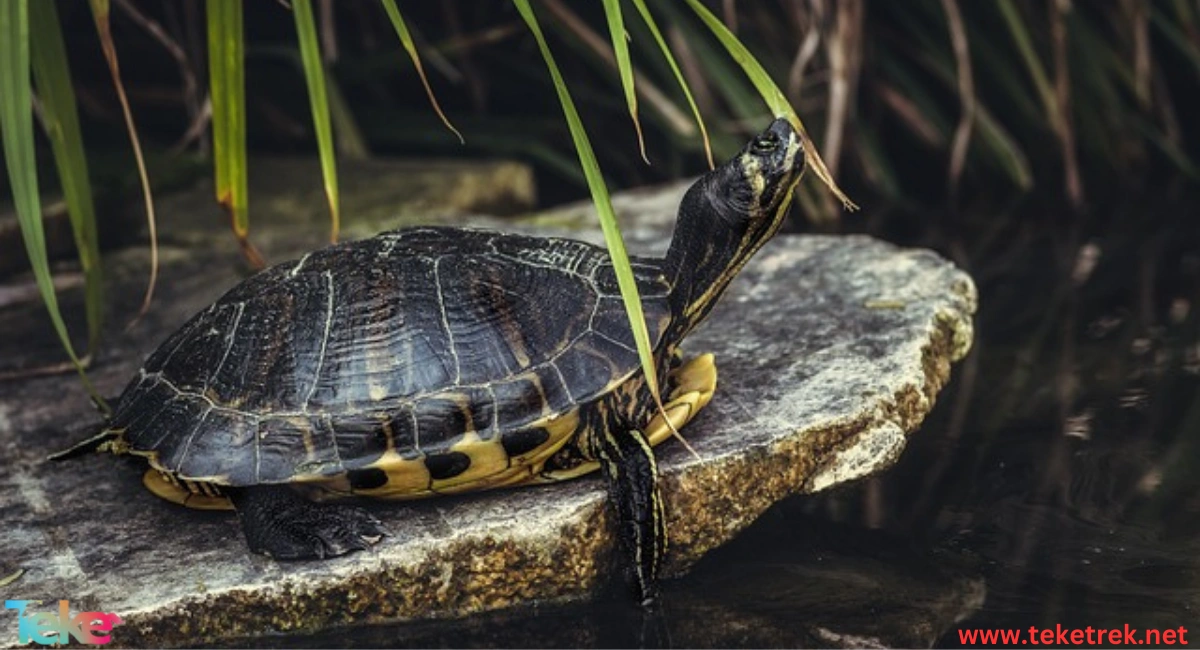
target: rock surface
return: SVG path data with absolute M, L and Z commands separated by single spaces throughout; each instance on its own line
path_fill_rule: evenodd
M 935 552 L 911 550 L 904 542 L 877 531 L 839 525 L 819 517 L 798 517 L 783 503 L 763 516 L 772 520 L 751 527 L 732 542 L 706 555 L 686 577 L 663 584 L 664 618 L 647 620 L 622 594 L 551 608 L 528 605 L 452 620 L 350 626 L 304 634 L 248 637 L 223 642 L 227 646 L 254 648 L 395 648 L 472 648 L 481 647 L 572 648 L 676 647 L 685 648 L 912 648 L 935 647 L 955 625 L 981 607 L 986 591 L 974 558 L 943 548 Z
M 560 485 L 410 503 L 370 505 L 395 533 L 371 551 L 326 561 L 281 564 L 247 552 L 235 516 L 186 510 L 159 500 L 140 487 L 141 463 L 99 455 L 64 465 L 43 463 L 46 454 L 82 437 L 97 419 L 71 375 L 0 384 L 0 550 L 0 577 L 22 568 L 22 578 L 0 589 L 3 598 L 71 600 L 73 610 L 116 611 L 127 621 L 114 636 L 119 645 L 174 645 L 359 622 L 453 616 L 527 603 L 578 599 L 618 575 L 602 481 L 594 476 Z M 745 269 L 705 326 L 686 341 L 686 350 L 717 352 L 719 392 L 704 413 L 683 431 L 700 458 L 668 441 L 659 452 L 671 536 L 667 573 L 675 576 L 748 525 L 774 502 L 790 494 L 815 491 L 876 472 L 894 462 L 949 377 L 950 364 L 970 347 L 976 297 L 971 279 L 932 252 L 904 250 L 864 237 L 781 236 L 766 246 Z M 103 394 L 116 395 L 149 351 L 182 321 L 237 281 L 236 254 L 229 245 L 218 250 L 165 248 L 157 307 L 129 333 L 115 335 L 91 374 Z M 634 252 L 662 252 L 682 185 L 618 200 L 618 210 L 639 225 L 626 233 Z M 1 355 L 55 354 L 39 306 L 0 311 Z M 109 256 L 120 323 L 136 304 L 144 277 L 141 250 Z M 572 228 L 579 211 L 535 216 L 534 225 Z M 578 231 L 580 237 L 599 241 L 597 231 Z M 651 211 L 635 217 L 638 205 Z

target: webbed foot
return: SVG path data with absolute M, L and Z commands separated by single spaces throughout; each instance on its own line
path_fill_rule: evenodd
M 320 559 L 337 556 L 356 550 L 365 550 L 389 534 L 378 519 L 361 508 L 335 504 L 318 504 L 304 498 L 285 486 L 259 486 L 229 491 L 230 495 L 241 521 L 246 540 L 252 552 L 264 554 L 278 560 Z

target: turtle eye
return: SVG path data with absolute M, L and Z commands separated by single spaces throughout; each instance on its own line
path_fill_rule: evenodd
M 779 137 L 775 134 L 771 132 L 767 132 L 759 135 L 753 140 L 751 147 L 753 153 L 757 155 L 766 155 L 776 150 L 780 143 Z

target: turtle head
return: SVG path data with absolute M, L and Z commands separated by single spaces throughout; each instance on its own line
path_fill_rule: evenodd
M 712 172 L 714 178 L 704 186 L 705 197 L 697 197 L 712 203 L 712 209 L 731 222 L 744 222 L 750 232 L 769 224 L 775 226 L 771 230 L 771 235 L 783 221 L 794 188 L 804 168 L 805 160 L 801 138 L 788 121 L 782 118 L 774 121 L 771 125 L 748 142 L 739 154 Z
M 801 136 L 786 119 L 780 118 L 751 139 L 736 156 L 700 178 L 687 192 L 681 204 L 674 236 L 664 264 L 665 274 L 672 287 L 671 300 L 678 338 L 703 319 L 731 280 L 757 250 L 776 233 L 786 217 L 794 189 L 805 167 L 805 157 Z

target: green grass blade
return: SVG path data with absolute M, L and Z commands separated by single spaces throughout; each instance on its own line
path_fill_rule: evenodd
M 442 110 L 430 86 L 414 42 L 394 0 L 381 0 L 385 10 L 403 46 L 407 52 L 414 66 L 423 85 L 432 107 L 448 129 L 454 133 L 460 142 L 465 142 L 462 135 L 452 124 Z
M 1029 161 L 1017 142 L 993 116 L 989 110 L 981 104 L 978 110 L 976 125 L 983 140 L 994 154 L 996 160 L 1014 183 L 1023 191 L 1030 191 L 1033 186 L 1033 176 Z
M 977 111 L 975 125 L 980 135 L 981 151 L 991 154 L 997 164 L 1021 190 L 1027 191 L 1033 188 L 1032 171 L 1028 159 L 1017 141 L 996 119 L 985 104 L 977 99 Z M 936 101 L 899 65 L 885 60 L 883 67 L 905 90 L 920 108 L 923 115 L 938 123 L 939 130 L 946 128 Z M 947 91 L 956 88 L 956 78 L 950 63 L 926 53 L 917 58 L 932 75 L 944 84 Z
M 103 405 L 85 372 L 83 363 L 76 353 L 61 315 L 53 285 L 46 248 L 36 168 L 32 114 L 32 103 L 29 17 L 27 0 L 8 0 L 0 3 L 0 132 L 9 179 L 22 236 L 37 286 L 58 336 L 90 395 L 99 405 Z
M 244 42 L 242 0 L 207 0 L 206 8 L 213 132 L 216 197 L 219 204 L 229 217 L 232 229 L 249 264 L 255 268 L 264 267 L 264 260 L 249 241 L 248 188 L 248 171 L 246 151 L 246 119 L 244 77 Z
M 653 36 L 687 101 L 696 121 L 702 136 L 707 161 L 710 169 L 715 168 L 710 140 L 706 126 L 686 80 L 649 9 L 644 0 L 632 0 L 642 18 L 644 23 Z
M 628 110 L 634 126 L 641 156 L 645 164 L 650 164 L 646 153 L 644 139 L 638 113 L 637 99 L 634 83 L 634 78 L 624 23 L 620 7 L 620 0 L 602 0 L 612 43 L 614 56 L 618 69 L 622 87 L 625 97 Z
M 332 221 L 330 241 L 337 242 L 340 224 L 339 209 L 339 199 L 335 153 L 333 144 L 329 103 L 327 97 L 324 66 L 320 54 L 310 0 L 293 0 L 292 7 L 295 20 L 304 72 L 308 88 L 310 103 L 317 140 L 326 196 L 329 206 Z
M 765 113 L 761 100 L 755 100 L 753 84 L 731 58 L 724 46 L 715 47 L 707 40 L 712 31 L 704 22 L 690 19 L 696 18 L 694 10 L 680 2 L 660 0 L 654 4 L 656 10 L 662 13 L 664 23 L 670 26 L 691 51 L 693 63 L 704 76 L 704 82 L 710 86 L 714 96 L 719 96 L 722 102 L 727 105 L 730 119 L 744 123 L 758 123 Z M 741 149 L 743 138 L 738 138 L 736 150 Z
M 579 116 L 528 0 L 512 0 L 536 40 L 558 96 L 595 205 L 597 209 L 605 239 L 630 323 L 647 383 L 656 400 L 660 401 L 656 367 L 636 283 L 611 202 L 599 165 Z
M 336 77 L 327 77 L 327 93 L 331 119 L 334 125 L 334 134 L 338 152 L 344 160 L 365 160 L 370 158 L 370 151 L 366 141 L 356 121 L 349 103 L 341 93 Z
M 1015 3 L 1011 0 L 1000 0 L 997 4 L 1008 30 L 1029 73 L 1051 123 L 1056 123 L 1059 119 L 1058 115 L 1057 102 L 1052 85 L 1032 42 L 1032 38 L 1016 7 Z
M 745 72 L 764 100 L 775 117 L 789 117 L 795 114 L 790 104 L 782 92 L 774 83 L 758 61 L 754 57 L 727 27 L 698 0 L 686 0 L 692 9 L 713 33 L 727 50 L 731 56 Z
M 1196 70 L 1200 75 L 1200 48 L 1196 48 L 1180 28 L 1155 4 L 1151 14 L 1152 22 L 1166 38 L 1168 42 L 1180 52 Z
M 778 118 L 787 118 L 800 134 L 804 143 L 807 162 L 814 173 L 842 203 L 846 209 L 853 210 L 858 208 L 834 181 L 811 138 L 785 96 L 758 61 L 727 27 L 698 0 L 686 0 L 688 4 L 712 32 L 744 71 L 772 112 Z
M 55 2 L 35 2 L 29 7 L 33 70 L 41 103 L 44 124 L 51 146 L 67 206 L 79 259 L 85 279 L 85 307 L 88 329 L 88 350 L 94 351 L 99 339 L 103 317 L 103 285 L 93 197 L 66 52 Z

